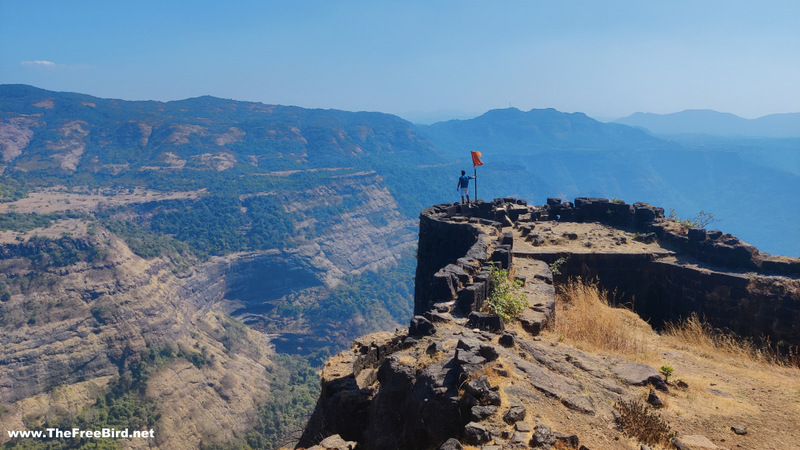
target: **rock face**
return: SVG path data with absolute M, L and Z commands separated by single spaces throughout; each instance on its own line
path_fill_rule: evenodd
M 547 264 L 536 257 L 554 262 L 553 255 L 532 253 L 513 241 L 514 234 L 505 231 L 514 226 L 525 241 L 537 247 L 533 233 L 543 220 L 594 221 L 646 230 L 661 228 L 677 236 L 663 218 L 663 210 L 643 204 L 627 205 L 595 199 L 576 199 L 575 205 L 550 199 L 545 207 L 531 207 L 514 199 L 497 199 L 491 203 L 439 205 L 424 210 L 420 219 L 420 239 L 415 298 L 415 316 L 409 330 L 367 336 L 357 341 L 353 348 L 330 359 L 322 371 L 322 392 L 299 446 L 314 445 L 315 437 L 337 434 L 366 448 L 457 448 L 463 444 L 547 448 L 557 444 L 578 448 L 581 437 L 552 430 L 548 424 L 533 420 L 530 410 L 547 408 L 578 415 L 596 429 L 607 429 L 614 419 L 613 403 L 640 397 L 641 386 L 650 387 L 653 404 L 660 400 L 655 390 L 669 391 L 664 379 L 653 367 L 609 356 L 597 357 L 578 350 L 539 340 L 535 337 L 554 317 L 554 277 Z M 490 326 L 492 315 L 480 312 L 491 287 L 488 264 L 510 268 L 525 264 L 524 291 L 529 302 L 517 331 L 503 331 L 503 326 Z M 713 292 L 738 275 L 675 262 L 659 262 L 659 255 L 618 253 L 612 254 L 583 253 L 563 266 L 562 274 L 577 270 L 602 272 L 603 266 L 630 259 L 623 269 L 628 277 L 636 276 L 632 265 L 660 264 L 680 270 L 673 273 L 688 279 L 711 273 L 696 290 Z M 748 251 L 760 281 L 747 286 L 749 299 L 768 309 L 767 297 L 787 296 L 779 309 L 789 317 L 775 321 L 769 330 L 777 334 L 798 320 L 797 280 L 767 275 L 762 263 L 771 257 Z M 683 243 L 694 252 L 710 233 L 695 233 Z M 726 302 L 724 297 L 692 297 L 698 303 Z M 780 270 L 791 272 L 796 260 L 781 260 Z M 664 250 L 664 256 L 674 257 L 677 252 Z M 678 285 L 683 279 L 666 277 Z
M 376 334 L 362 338 L 353 348 L 332 358 L 323 369 L 321 397 L 300 446 L 314 445 L 314 437 L 336 433 L 367 448 L 437 448 L 451 438 L 459 439 L 463 444 L 479 445 L 493 440 L 497 443 L 526 442 L 538 435 L 529 429 L 504 437 L 503 433 L 509 424 L 525 429 L 527 412 L 553 400 L 559 405 L 600 423 L 613 421 L 612 403 L 635 395 L 633 380 L 616 375 L 620 362 L 613 358 L 599 359 L 577 350 L 524 339 L 524 344 L 511 350 L 498 343 L 500 335 L 465 328 L 463 319 L 456 319 L 438 327 L 434 335 L 423 337 L 408 346 L 405 332 Z M 641 367 L 627 367 L 632 371 L 647 373 L 656 372 L 651 367 L 635 363 L 627 363 Z M 537 439 L 555 436 L 541 428 Z M 655 384 L 664 384 L 659 377 Z
M 293 192 L 285 196 L 286 209 L 298 219 L 303 219 L 303 224 L 295 232 L 300 234 L 319 220 L 314 215 L 314 209 L 327 204 L 333 204 L 345 197 L 358 198 L 358 207 L 325 220 L 323 224 L 330 228 L 325 233 L 317 237 L 312 244 L 317 255 L 327 261 L 326 271 L 332 271 L 330 278 L 337 278 L 337 270 L 346 274 L 385 267 L 397 262 L 397 254 L 412 246 L 416 238 L 413 232 L 414 222 L 403 216 L 395 199 L 387 189 L 382 177 L 372 171 L 352 174 L 330 181 L 324 186 L 317 186 L 307 190 Z
M 547 205 L 537 207 L 509 198 L 487 203 L 479 201 L 470 206 L 456 204 L 435 206 L 425 209 L 420 216 L 420 237 L 415 295 L 415 314 L 422 314 L 435 303 L 455 300 L 462 313 L 480 309 L 490 287 L 475 269 L 490 260 L 503 267 L 511 266 L 513 258 L 531 258 L 551 264 L 567 255 L 560 268 L 559 280 L 580 276 L 586 279 L 597 279 L 605 289 L 620 292 L 620 301 L 627 302 L 635 298 L 634 307 L 639 314 L 656 325 L 685 318 L 694 313 L 705 317 L 713 326 L 756 338 L 766 336 L 773 342 L 800 344 L 800 329 L 796 325 L 800 319 L 800 259 L 767 255 L 723 232 L 681 228 L 676 222 L 664 219 L 663 209 L 640 203 L 629 205 L 602 199 L 577 198 L 574 203 L 549 198 Z M 652 235 L 665 250 L 659 252 L 604 252 L 600 250 L 579 252 L 548 251 L 541 236 L 535 231 L 537 220 L 556 220 L 560 222 L 592 222 L 635 230 L 641 236 Z M 538 248 L 533 252 L 514 246 L 504 232 L 512 223 L 519 231 L 520 236 Z M 497 236 L 493 238 L 478 228 L 494 229 Z
M 479 234 L 474 226 L 466 222 L 457 222 L 437 220 L 435 214 L 454 215 L 459 210 L 458 206 L 439 207 L 435 206 L 426 210 L 431 214 L 420 214 L 420 227 L 417 270 L 415 281 L 415 314 L 421 314 L 429 310 L 434 303 L 452 300 L 460 280 L 466 280 L 468 276 L 464 269 L 464 264 L 458 264 L 458 260 L 465 257 L 475 244 L 477 248 L 472 252 L 476 258 L 481 258 L 486 261 L 485 242 L 478 242 Z
M 274 351 L 303 349 L 333 346 L 340 349 L 365 330 L 395 327 L 396 321 L 383 309 L 373 317 L 350 317 L 351 322 L 315 320 L 282 317 L 273 310 L 287 297 L 301 291 L 309 303 L 326 296 L 347 276 L 391 266 L 414 245 L 413 222 L 400 213 L 399 206 L 376 173 L 368 171 L 335 178 L 323 188 L 312 186 L 285 195 L 286 205 L 297 221 L 297 234 L 302 237 L 316 222 L 312 207 L 349 196 L 359 202 L 355 208 L 325 219 L 326 230 L 289 248 L 235 253 L 199 261 L 190 255 L 143 258 L 133 253 L 123 241 L 91 218 L 53 219 L 51 225 L 28 232 L 0 230 L 0 403 L 0 426 L 11 430 L 40 425 L 50 410 L 66 411 L 74 417 L 149 351 L 182 355 L 157 370 L 147 381 L 147 398 L 155 401 L 162 430 L 157 445 L 166 448 L 194 448 L 200 443 L 238 438 L 255 423 L 259 409 L 270 400 L 269 384 L 277 372 L 270 360 Z M 67 203 L 78 203 L 81 193 L 69 193 Z M 245 327 L 226 316 L 230 313 L 252 328 Z M 199 367 L 186 361 L 196 356 Z M 3 202 L 3 212 L 12 205 Z M 50 400 L 57 395 L 62 403 Z
M 317 242 L 309 241 L 291 249 L 241 253 L 200 261 L 177 262 L 168 256 L 144 259 L 131 252 L 123 241 L 99 225 L 93 235 L 0 242 L 0 403 L 10 409 L 0 417 L 0 424 L 9 429 L 25 428 L 21 418 L 38 414 L 49 402 L 50 393 L 75 393 L 71 405 L 82 405 L 93 400 L 108 383 L 140 359 L 142 352 L 169 349 L 182 355 L 202 355 L 209 363 L 198 368 L 182 357 L 160 369 L 148 382 L 147 395 L 157 401 L 163 429 L 158 445 L 169 449 L 197 445 L 201 439 L 225 441 L 251 427 L 259 406 L 269 399 L 270 355 L 286 338 L 313 336 L 319 329 L 289 321 L 278 324 L 285 335 L 271 338 L 224 318 L 230 312 L 257 329 L 262 322 L 275 318 L 262 316 L 266 305 L 301 289 L 326 294 L 347 275 L 387 266 L 414 243 L 410 221 L 403 219 L 396 202 L 371 172 L 331 183 L 327 196 L 336 196 L 341 191 L 355 192 L 363 202 L 362 215 L 347 212 L 331 222 L 331 229 Z M 311 345 L 329 346 L 333 340 L 350 341 L 353 336 L 352 328 L 335 337 L 326 330 Z M 85 256 L 76 261 L 54 262 L 53 258 L 73 253 Z M 383 215 L 387 221 L 372 223 L 365 217 L 364 213 Z M 231 343 L 231 336 L 242 340 L 242 344 Z
M 49 270 L 49 286 L 31 286 L 27 294 L 12 295 L 4 308 L 2 381 L 0 385 L 0 402 L 11 403 L 57 386 L 117 373 L 129 357 L 145 349 L 149 339 L 153 346 L 177 341 L 189 332 L 174 325 L 193 314 L 214 298 L 186 295 L 193 287 L 192 279 L 182 287 L 178 279 L 168 280 L 168 262 L 156 259 L 149 264 L 134 256 L 120 241 L 105 233 L 98 238 L 111 240 L 111 256 L 107 260 Z M 33 321 L 24 316 L 26 308 L 51 302 L 50 314 L 37 314 Z M 23 264 L 24 250 L 7 255 L 3 262 L 7 264 Z M 170 292 L 173 302 L 163 303 L 154 294 L 160 290 Z M 129 300 L 123 305 L 109 301 L 115 296 Z M 10 326 L 22 319 L 27 321 L 21 326 Z M 116 328 L 120 324 L 130 324 L 122 330 Z M 167 308 L 169 313 L 161 314 Z
M 179 448 L 196 445 L 205 437 L 215 435 L 224 440 L 248 427 L 241 419 L 251 413 L 268 395 L 269 342 L 263 336 L 243 328 L 237 335 L 237 349 L 226 347 L 219 339 L 235 323 L 211 307 L 222 298 L 227 288 L 224 275 L 226 265 L 222 261 L 175 273 L 168 258 L 142 259 L 131 252 L 120 239 L 101 229 L 94 235 L 78 239 L 75 248 L 96 249 L 104 255 L 93 260 L 42 270 L 24 286 L 25 292 L 13 294 L 3 301 L 0 356 L 0 403 L 9 407 L 0 420 L 6 429 L 24 429 L 23 416 L 47 413 L 42 404 L 58 404 L 55 392 L 76 410 L 102 392 L 108 381 L 139 360 L 147 349 L 168 349 L 181 355 L 200 354 L 209 363 L 198 367 L 182 357 L 173 360 L 149 379 L 146 396 L 159 401 L 160 425 L 164 431 L 155 444 L 165 448 Z M 28 263 L 24 249 L 6 254 L 1 263 L 9 280 L 26 273 Z

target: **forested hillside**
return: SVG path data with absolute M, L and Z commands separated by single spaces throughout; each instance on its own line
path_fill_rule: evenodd
M 566 114 L 553 110 L 495 110 L 473 120 L 447 122 L 421 127 L 389 114 L 307 109 L 204 97 L 171 102 L 134 102 L 47 91 L 20 84 L 0 86 L 0 391 L 0 419 L 10 430 L 54 425 L 156 427 L 160 447 L 234 444 L 269 448 L 290 438 L 312 406 L 318 384 L 313 372 L 331 354 L 366 332 L 404 326 L 411 314 L 417 219 L 422 207 L 458 199 L 454 187 L 459 169 L 471 171 L 470 149 L 483 152 L 485 165 L 478 168 L 478 196 L 483 199 L 513 195 L 541 204 L 548 197 L 603 196 L 650 202 L 689 216 L 702 209 L 716 214 L 725 229 L 772 253 L 800 254 L 798 233 L 800 178 L 796 170 L 782 170 L 779 161 L 722 146 L 708 149 L 658 138 L 626 125 L 600 123 L 580 113 Z
M 28 86 L 0 86 L 0 196 L 0 264 L 0 331 L 4 344 L 0 358 L 1 420 L 12 428 L 66 425 L 154 426 L 160 430 L 158 445 L 169 446 L 181 439 L 197 443 L 235 441 L 268 448 L 298 430 L 316 395 L 317 381 L 308 372 L 359 335 L 408 321 L 411 311 L 416 216 L 423 205 L 441 200 L 443 189 L 429 182 L 454 168 L 408 122 L 391 115 L 282 107 L 204 97 L 176 102 L 129 102 L 41 90 Z M 102 423 L 117 403 L 134 413 Z M 202 400 L 212 416 L 193 412 L 193 403 Z M 77 347 L 57 344 L 91 340 Z

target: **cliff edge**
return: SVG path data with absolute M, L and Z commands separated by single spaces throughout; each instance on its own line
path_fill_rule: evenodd
M 357 340 L 352 348 L 330 359 L 323 369 L 320 399 L 298 446 L 340 447 L 356 443 L 361 448 L 462 448 L 465 444 L 485 448 L 637 448 L 648 439 L 630 437 L 619 425 L 631 411 L 619 406 L 646 403 L 662 407 L 672 429 L 665 444 L 680 448 L 777 448 L 800 440 L 792 425 L 800 418 L 797 369 L 773 370 L 775 379 L 760 375 L 769 370 L 751 365 L 715 366 L 678 346 L 662 352 L 659 335 L 637 317 L 646 350 L 632 357 L 595 353 L 560 343 L 563 337 L 548 331 L 556 319 L 556 285 L 573 276 L 587 277 L 616 290 L 620 301 L 632 300 L 633 310 L 657 327 L 699 312 L 713 325 L 746 336 L 767 336 L 790 347 L 800 344 L 800 284 L 797 279 L 800 260 L 767 255 L 723 232 L 686 228 L 664 217 L 663 209 L 640 203 L 632 205 L 600 199 L 578 198 L 573 204 L 550 198 L 545 206 L 528 206 L 525 201 L 509 198 L 469 205 L 447 204 L 427 208 L 421 213 L 414 316 L 408 329 L 370 335 Z M 505 268 L 522 283 L 528 306 L 517 321 L 507 322 L 482 311 L 491 287 L 490 266 Z M 670 384 L 656 368 L 665 360 L 675 365 L 690 383 Z M 321 439 L 338 433 L 340 440 Z M 779 409 L 766 412 L 765 404 Z

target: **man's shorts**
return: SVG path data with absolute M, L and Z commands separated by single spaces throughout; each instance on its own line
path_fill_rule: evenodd
M 460 188 L 459 191 L 462 197 L 463 196 L 467 196 L 468 194 L 468 188 Z

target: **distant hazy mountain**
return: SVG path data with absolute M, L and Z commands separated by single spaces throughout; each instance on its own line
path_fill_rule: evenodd
M 534 151 L 544 151 L 556 149 L 615 150 L 625 149 L 632 150 L 664 149 L 669 146 L 664 141 L 656 138 L 641 130 L 627 126 L 603 123 L 589 117 L 582 113 L 565 113 L 552 109 L 535 109 L 525 112 L 515 108 L 492 110 L 476 118 L 467 120 L 452 120 L 418 127 L 428 136 L 436 142 L 438 148 L 447 152 L 463 150 L 465 146 L 488 151 L 499 149 L 513 151 L 525 150 Z
M 711 110 L 688 110 L 670 114 L 637 113 L 613 122 L 643 128 L 656 135 L 700 134 L 719 136 L 771 137 L 775 138 L 800 137 L 800 113 L 773 114 L 754 119 L 747 119 L 728 113 L 723 113 Z
M 478 196 L 483 199 L 512 195 L 540 204 L 552 195 L 570 200 L 576 196 L 615 197 L 632 201 L 644 201 L 670 209 L 674 208 L 680 216 L 691 217 L 701 210 L 711 212 L 724 221 L 718 227 L 734 234 L 768 252 L 792 255 L 800 254 L 800 244 L 796 224 L 800 219 L 800 205 L 796 193 L 800 191 L 797 150 L 800 139 L 743 138 L 690 135 L 673 136 L 666 140 L 635 127 L 617 123 L 602 123 L 579 113 L 569 114 L 550 109 L 523 112 L 513 108 L 492 111 L 471 120 L 454 120 L 417 128 L 441 150 L 455 157 L 466 171 L 472 172 L 469 150 L 482 151 L 485 165 L 478 168 Z M 771 211 L 767 222 L 761 214 L 743 214 L 744 211 Z
M 413 123 L 421 125 L 428 125 L 439 122 L 460 119 L 469 119 L 477 116 L 481 113 L 470 112 L 453 109 L 440 109 L 440 110 L 419 112 L 413 111 L 401 114 L 401 117 Z

